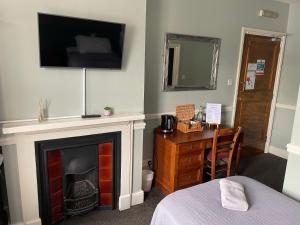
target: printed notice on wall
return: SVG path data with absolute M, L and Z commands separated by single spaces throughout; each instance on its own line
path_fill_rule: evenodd
M 256 72 L 252 70 L 253 71 L 247 71 L 247 75 L 245 83 L 245 90 L 253 90 L 255 88 L 255 84 Z
M 221 124 L 221 109 L 222 105 L 220 104 L 211 103 L 207 103 L 206 106 L 206 122 L 209 124 Z
M 257 67 L 257 63 L 249 63 L 248 66 L 247 71 L 256 71 Z
M 257 67 L 257 63 L 249 63 L 248 65 L 247 72 L 246 76 L 244 89 L 247 90 L 253 90 L 255 87 L 255 82 Z
M 257 62 L 256 75 L 259 76 L 264 75 L 265 71 L 265 66 L 266 60 L 262 59 L 258 59 Z

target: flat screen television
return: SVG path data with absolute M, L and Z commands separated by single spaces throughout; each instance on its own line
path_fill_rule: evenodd
M 38 13 L 39 39 L 40 65 L 42 67 L 62 67 L 85 68 L 107 68 L 120 69 L 122 64 L 123 45 L 125 30 L 125 24 L 107 22 L 61 16 Z

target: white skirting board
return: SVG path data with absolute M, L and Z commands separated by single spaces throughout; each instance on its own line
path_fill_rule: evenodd
M 36 220 L 27 222 L 23 225 L 41 225 L 41 221 L 42 220 L 38 219 Z
M 120 211 L 125 210 L 130 208 L 131 199 L 131 195 L 129 194 L 125 195 L 121 195 L 119 198 L 119 209 Z
M 288 157 L 288 151 L 284 149 L 278 148 L 274 146 L 269 146 L 269 153 L 285 159 L 289 158 Z
M 135 192 L 132 194 L 131 205 L 135 205 L 142 204 L 144 201 L 144 192 L 141 190 L 137 192 Z
M 299 146 L 292 144 L 288 144 L 287 147 L 287 151 L 290 153 L 297 154 L 295 155 L 300 155 L 300 146 Z
M 10 224 L 13 225 L 41 225 L 42 224 L 40 219 L 37 219 L 35 220 L 22 223 Z
M 132 193 L 132 195 L 124 195 L 119 197 L 119 209 L 120 211 L 125 210 L 130 208 L 130 206 L 141 204 L 144 202 L 144 193 L 141 189 L 140 191 Z M 129 204 L 129 208 L 128 206 Z

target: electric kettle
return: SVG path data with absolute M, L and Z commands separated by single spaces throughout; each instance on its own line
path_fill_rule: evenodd
M 161 118 L 161 126 L 160 126 L 162 134 L 163 133 L 169 133 L 173 132 L 173 127 L 176 121 L 175 117 L 172 115 L 162 115 Z

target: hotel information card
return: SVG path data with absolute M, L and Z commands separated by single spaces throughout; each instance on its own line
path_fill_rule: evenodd
M 206 122 L 210 124 L 221 124 L 221 109 L 222 105 L 221 104 L 207 103 L 206 108 Z

